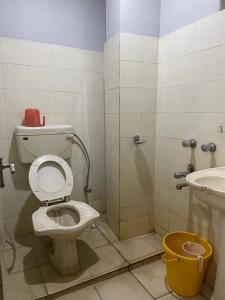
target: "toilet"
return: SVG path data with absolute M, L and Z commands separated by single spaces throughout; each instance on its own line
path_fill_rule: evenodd
M 36 159 L 32 164 L 29 171 L 29 182 L 32 190 L 36 197 L 40 200 L 41 204 L 40 208 L 32 214 L 32 218 L 34 233 L 38 236 L 49 236 L 52 240 L 52 241 L 49 251 L 49 257 L 51 262 L 57 270 L 59 272 L 63 274 L 73 273 L 79 271 L 79 264 L 77 255 L 76 240 L 87 227 L 99 218 L 99 213 L 87 204 L 79 201 L 69 200 L 69 197 L 72 191 L 73 185 L 73 175 L 69 166 L 65 160 L 58 156 L 50 154 L 48 155 L 44 155 Z
M 52 240 L 49 249 L 49 255 L 50 261 L 57 271 L 63 275 L 75 273 L 79 271 L 79 263 L 77 253 L 76 240 L 87 227 L 99 218 L 99 213 L 86 203 L 69 199 L 73 188 L 73 175 L 70 166 L 62 157 L 69 158 L 71 153 L 71 146 L 66 138 L 67 134 L 71 134 L 72 129 L 65 126 L 43 129 L 38 128 L 31 130 L 18 126 L 16 132 L 18 152 L 21 162 L 26 163 L 31 163 L 29 171 L 29 180 L 30 186 L 34 194 L 40 202 L 40 207 L 33 213 L 32 217 L 33 229 L 36 236 L 48 236 Z M 55 154 L 44 154 L 35 158 L 42 151 L 46 151 L 46 144 L 39 147 L 39 143 L 43 134 L 43 139 L 56 142 L 55 152 L 58 148 L 62 151 L 60 156 Z M 65 147 L 61 148 L 64 142 Z M 56 148 L 59 143 L 60 147 Z M 37 143 L 35 137 L 35 136 L 37 136 Z M 49 144 L 51 148 L 51 142 Z

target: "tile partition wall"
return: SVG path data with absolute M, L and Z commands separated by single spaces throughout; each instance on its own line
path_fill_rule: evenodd
M 29 166 L 20 164 L 18 160 L 13 132 L 15 125 L 20 124 L 22 120 L 25 108 L 30 107 L 39 108 L 42 114 L 46 116 L 47 124 L 72 124 L 76 133 L 80 135 L 86 145 L 91 157 L 92 164 L 91 177 L 91 183 L 93 190 L 89 200 L 91 204 L 100 211 L 105 211 L 105 180 L 104 125 L 104 100 L 103 77 L 103 53 L 61 46 L 39 43 L 17 39 L 0 38 L 0 150 L 5 160 L 16 163 L 16 175 L 10 176 L 6 173 L 6 186 L 3 192 L 4 216 L 5 224 L 12 233 L 19 234 L 32 230 L 31 223 L 31 214 L 39 205 L 38 201 L 34 198 L 29 188 L 28 177 Z M 83 155 L 78 147 L 74 145 L 71 163 L 74 176 L 74 187 L 71 197 L 80 201 L 85 201 L 83 190 L 86 173 L 86 165 Z
M 105 90 L 106 146 L 106 166 L 107 214 L 108 223 L 115 233 L 121 240 L 147 233 L 153 230 L 153 202 L 154 180 L 155 148 L 155 131 L 157 88 L 158 38 L 124 33 L 119 33 L 105 43 Z M 138 133 L 146 143 L 138 146 L 133 143 L 133 136 Z
M 155 213 L 155 225 L 157 232 L 184 230 L 193 231 L 202 235 L 209 239 L 217 249 L 219 226 L 219 212 L 204 205 L 195 198 L 188 188 L 176 192 L 175 185 L 180 181 L 173 179 L 173 172 L 178 171 L 185 171 L 188 163 L 193 161 L 197 170 L 217 166 L 225 166 L 225 135 L 219 132 L 219 126 L 225 123 L 225 11 L 221 11 L 160 38 L 159 49 L 158 94 L 157 109 L 156 152 L 155 199 L 154 209 Z M 217 148 L 216 154 L 205 153 L 200 150 L 201 143 L 216 142 Z M 188 138 L 195 138 L 198 143 L 197 147 L 193 152 L 188 148 L 183 148 L 181 144 L 182 140 Z

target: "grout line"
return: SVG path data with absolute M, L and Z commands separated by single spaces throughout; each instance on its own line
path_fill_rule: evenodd
M 95 284 L 94 288 L 97 294 L 101 300 L 103 300 L 103 299 L 100 294 L 98 290 L 96 285 Z

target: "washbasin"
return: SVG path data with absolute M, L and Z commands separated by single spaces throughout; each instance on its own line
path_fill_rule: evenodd
M 218 168 L 213 168 L 197 171 L 187 175 L 186 180 L 188 184 L 193 190 L 197 197 L 204 202 L 212 207 L 217 209 L 225 213 L 225 167 L 216 167 Z
M 216 300 L 221 300 L 225 299 L 225 237 L 225 175 L 225 167 L 216 167 L 218 168 L 213 168 L 197 171 L 187 175 L 186 180 L 188 184 L 191 188 L 197 198 L 206 204 L 210 207 L 217 209 L 221 212 L 220 236 L 219 247 L 219 253 L 218 258 L 216 279 L 215 284 L 214 291 L 213 295 L 211 299 Z

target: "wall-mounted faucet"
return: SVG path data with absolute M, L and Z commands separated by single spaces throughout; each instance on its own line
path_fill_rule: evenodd
M 174 174 L 174 178 L 179 179 L 185 177 L 189 174 L 195 171 L 194 165 L 190 163 L 189 165 L 188 163 L 187 170 L 188 171 L 182 172 L 175 172 Z M 186 183 L 179 183 L 181 184 L 177 184 L 176 187 L 177 190 L 183 190 L 181 189 L 188 186 L 188 184 Z
M 211 152 L 212 153 L 216 151 L 216 145 L 213 143 L 207 143 L 209 144 L 205 144 L 201 145 L 201 150 L 204 152 Z
M 185 187 L 188 187 L 188 184 L 186 183 L 180 183 L 182 184 L 177 184 L 176 187 L 177 190 L 181 190 Z
M 183 172 L 175 172 L 174 174 L 174 178 L 178 179 L 184 177 L 185 177 L 189 174 L 195 171 L 195 169 L 193 165 L 194 164 L 188 164 L 187 169 L 187 171 Z
M 15 166 L 14 164 L 10 164 L 4 165 L 3 163 L 3 159 L 1 156 L 0 161 L 0 188 L 4 188 L 5 185 L 4 182 L 3 170 L 7 168 L 11 169 L 10 170 L 10 173 L 13 174 L 15 173 Z
M 143 140 L 142 141 L 139 135 L 138 134 L 133 137 L 133 142 L 137 145 L 143 144 L 147 142 Z

